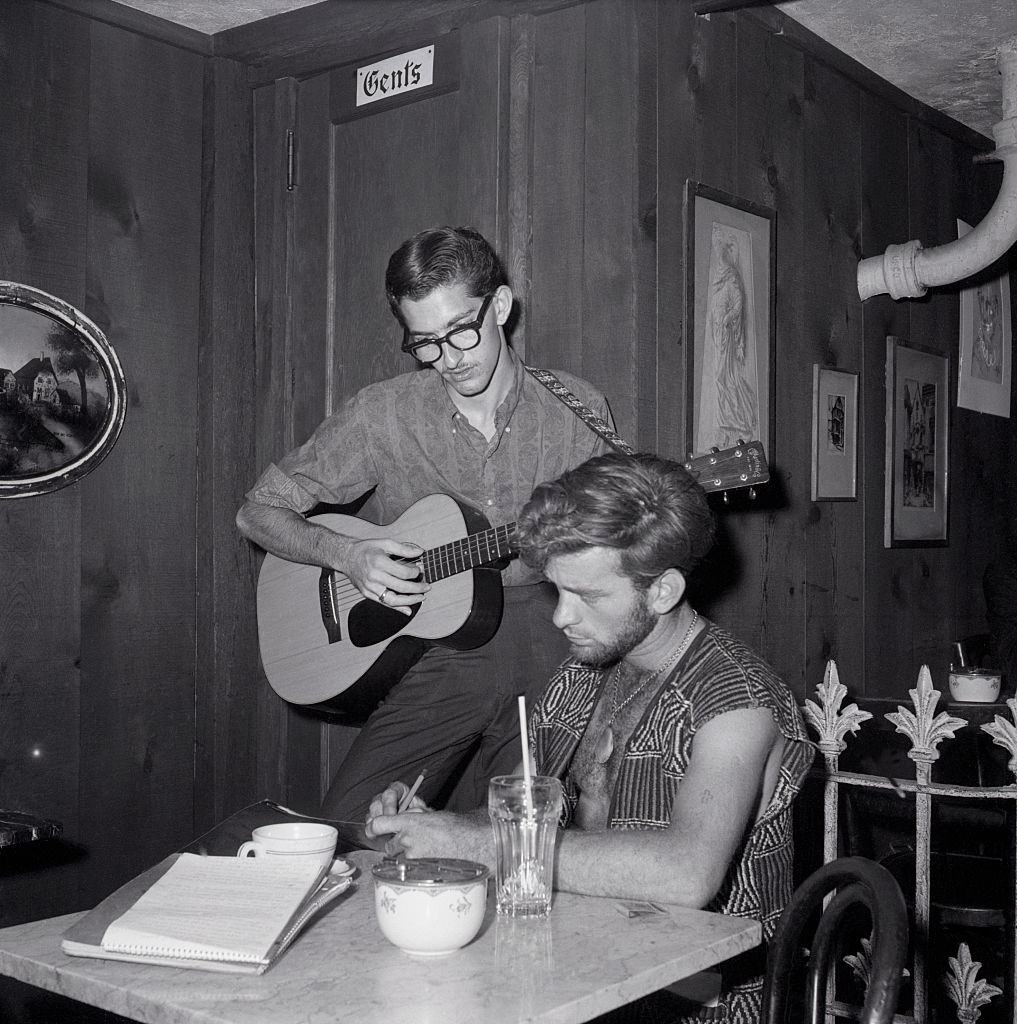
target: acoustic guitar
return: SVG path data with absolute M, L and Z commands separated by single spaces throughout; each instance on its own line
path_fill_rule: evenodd
M 312 517 L 315 523 L 356 539 L 387 538 L 415 543 L 425 550 L 417 564 L 431 589 L 408 616 L 364 597 L 343 572 L 292 562 L 267 553 L 257 581 L 257 614 L 260 649 L 264 670 L 274 691 L 289 702 L 361 716 L 370 711 L 432 643 L 461 651 L 478 647 L 492 637 L 500 622 L 502 607 L 500 565 L 516 553 L 516 523 L 491 528 L 484 515 L 445 494 L 432 494 L 417 501 L 385 527 L 353 516 L 328 513 Z M 770 478 L 761 442 L 753 441 L 692 459 L 684 464 L 708 493 L 756 487 Z

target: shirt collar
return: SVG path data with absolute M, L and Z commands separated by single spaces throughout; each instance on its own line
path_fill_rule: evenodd
M 515 355 L 511 347 L 506 346 L 504 357 L 510 360 L 513 371 L 512 381 L 508 393 L 496 411 L 495 416 L 496 426 L 499 432 L 510 421 L 521 398 L 525 379 L 527 375 L 522 360 Z M 432 385 L 439 393 L 445 404 L 447 419 L 452 422 L 461 414 L 445 387 L 440 374 L 431 372 Z

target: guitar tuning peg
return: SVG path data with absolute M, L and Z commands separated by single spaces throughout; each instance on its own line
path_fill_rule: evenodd
M 722 496 L 723 504 L 728 506 L 729 502 L 729 495 L 727 490 L 724 490 Z
M 750 487 L 748 493 L 749 499 L 754 501 L 757 497 L 757 493 L 755 487 Z

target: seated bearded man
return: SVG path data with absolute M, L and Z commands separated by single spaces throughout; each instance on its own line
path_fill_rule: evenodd
M 766 663 L 740 641 L 700 615 L 687 601 L 687 579 L 713 545 L 714 521 L 703 490 L 680 464 L 649 455 L 611 455 L 594 458 L 535 490 L 518 523 L 521 558 L 544 573 L 559 592 L 553 621 L 571 643 L 571 656 L 548 683 L 527 723 L 535 772 L 561 779 L 566 801 L 557 849 L 555 887 L 578 893 L 670 903 L 757 918 L 769 939 L 792 889 L 792 804 L 814 755 L 792 694 Z M 485 808 L 467 816 L 431 811 L 416 798 L 407 812 L 396 812 L 407 785 L 398 780 L 372 801 L 367 823 L 368 836 L 389 836 L 388 850 L 403 849 L 409 857 L 454 856 L 494 864 L 493 836 Z M 763 950 L 722 964 L 721 1003 L 707 1015 L 754 1023 L 760 1017 Z M 625 1009 L 626 1019 L 674 1019 L 687 1007 L 664 991 Z

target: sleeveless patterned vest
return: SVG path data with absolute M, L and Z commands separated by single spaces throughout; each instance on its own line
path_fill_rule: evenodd
M 766 810 L 746 834 L 721 887 L 706 909 L 760 919 L 768 939 L 792 890 L 792 804 L 815 754 L 790 691 L 763 661 L 732 636 L 709 622 L 682 661 L 674 668 L 629 738 L 611 802 L 608 828 L 661 829 L 669 827 L 672 806 L 691 756 L 692 741 L 699 726 L 722 712 L 761 706 L 770 709 L 786 742 L 776 789 Z M 568 768 L 592 715 L 603 679 L 601 672 L 568 661 L 561 666 L 534 709 L 529 731 L 539 772 L 561 778 L 566 797 L 562 825 L 570 824 L 579 795 Z

